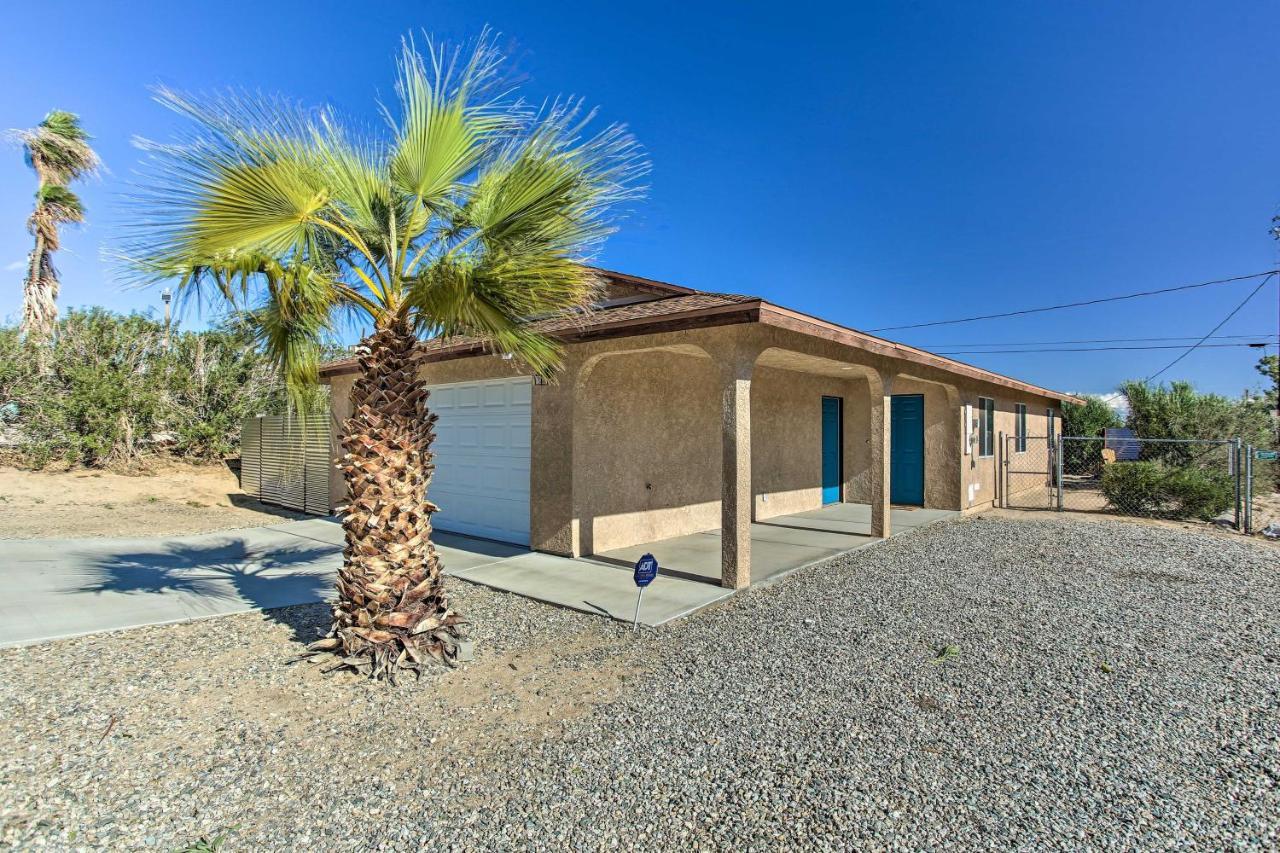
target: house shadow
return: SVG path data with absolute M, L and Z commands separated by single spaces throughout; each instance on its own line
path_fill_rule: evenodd
M 297 544 L 251 543 L 240 537 L 230 535 L 197 542 L 158 542 L 153 546 L 122 553 L 88 553 L 76 560 L 79 581 L 66 592 L 161 597 L 171 602 L 175 620 L 242 611 L 248 606 L 262 611 L 264 617 L 288 626 L 298 642 L 310 642 L 317 638 L 317 629 L 328 629 L 328 608 L 324 602 L 332 598 L 336 572 L 341 563 L 341 550 L 308 540 Z

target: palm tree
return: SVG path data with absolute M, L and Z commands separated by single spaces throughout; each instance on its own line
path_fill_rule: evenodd
M 633 139 L 618 125 L 587 135 L 588 115 L 575 103 L 555 103 L 535 112 L 515 101 L 500 80 L 502 57 L 484 36 L 469 50 L 429 45 L 424 54 L 407 42 L 400 54 L 396 109 L 384 109 L 389 129 L 384 135 L 352 135 L 329 112 L 308 112 L 284 102 L 232 96 L 197 101 L 162 89 L 158 100 L 196 123 L 197 132 L 177 145 L 150 145 L 152 174 L 133 199 L 138 211 L 126 256 L 151 281 L 176 280 L 178 293 L 229 305 L 255 327 L 294 396 L 316 383 L 321 345 L 345 317 L 355 316 L 365 334 L 357 348 L 359 371 L 351 393 L 352 415 L 340 425 L 347 498 L 342 509 L 346 543 L 330 633 L 309 650 L 374 677 L 392 677 L 402 666 L 418 671 L 429 658 L 453 664 L 465 633 L 462 617 L 449 608 L 439 558 L 431 541 L 431 516 L 438 508 L 428 500 L 435 416 L 428 411 L 428 393 L 418 374 L 417 341 L 424 336 L 464 334 L 482 339 L 492 352 L 516 356 L 541 375 L 555 372 L 560 347 L 521 322 L 532 316 L 584 310 L 595 299 L 602 282 L 586 262 L 613 227 L 612 211 L 638 193 L 635 181 L 647 168 Z
M 71 182 L 95 172 L 100 161 L 88 143 L 90 138 L 81 126 L 78 115 L 63 111 L 53 111 L 34 129 L 13 132 L 24 146 L 26 163 L 37 173 L 39 181 L 34 210 L 26 223 L 35 240 L 24 285 L 22 331 L 29 341 L 41 342 L 52 335 L 57 319 L 58 274 L 52 262 L 53 253 L 60 247 L 59 225 L 84 222 L 84 208 L 80 200 L 68 187 Z

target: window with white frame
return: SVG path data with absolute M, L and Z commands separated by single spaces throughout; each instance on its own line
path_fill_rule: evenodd
M 989 457 L 994 455 L 994 439 L 995 403 L 994 398 L 979 397 L 978 405 L 979 411 L 979 457 Z
M 1020 453 L 1026 452 L 1027 448 L 1027 405 L 1019 403 L 1015 405 L 1015 452 Z

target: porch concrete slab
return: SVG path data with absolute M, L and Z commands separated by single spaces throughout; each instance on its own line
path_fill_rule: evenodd
M 453 573 L 463 580 L 588 613 L 607 616 L 623 621 L 631 621 L 636 607 L 637 589 L 633 582 L 631 563 L 623 567 L 586 558 L 577 560 L 536 552 L 528 553 Z M 674 577 L 659 577 L 644 592 L 638 619 L 642 625 L 657 626 L 688 614 L 731 595 L 733 591 L 699 581 Z
M 751 524 L 751 576 L 753 585 L 776 580 L 792 571 L 880 541 L 871 535 L 871 508 L 868 504 L 840 503 L 810 511 L 770 518 Z M 588 559 L 617 566 L 631 566 L 645 553 L 652 553 L 657 559 L 663 573 L 673 577 L 718 584 L 720 578 L 721 543 L 719 530 L 712 530 L 603 552 Z M 956 514 L 950 511 L 895 507 L 890 511 L 893 531 L 904 532 Z

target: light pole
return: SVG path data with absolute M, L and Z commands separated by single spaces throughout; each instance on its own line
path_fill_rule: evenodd
M 164 333 L 163 344 L 166 351 L 170 349 L 171 344 L 170 337 L 170 332 L 171 312 L 170 305 L 172 298 L 172 293 L 171 289 L 166 287 L 161 291 L 161 298 L 164 305 Z

